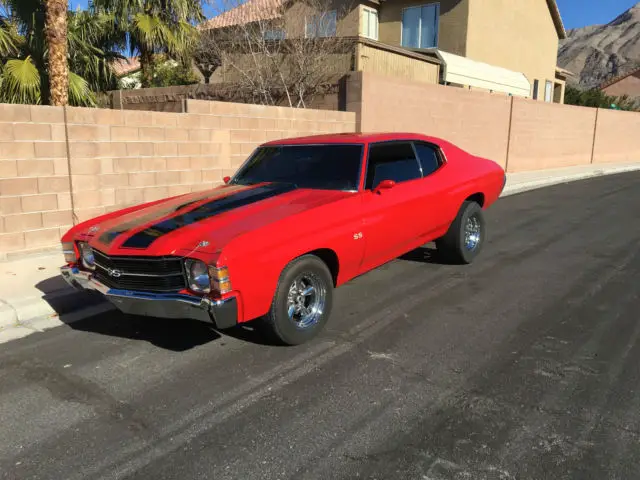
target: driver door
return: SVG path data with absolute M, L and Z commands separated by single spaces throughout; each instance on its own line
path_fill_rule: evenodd
M 422 232 L 422 223 L 418 217 L 421 213 L 422 189 L 422 171 L 411 142 L 407 141 L 376 143 L 369 146 L 369 151 L 363 200 L 363 229 L 365 244 L 365 252 L 361 272 L 367 271 L 397 257 L 418 246 Z M 383 180 L 391 180 L 396 183 L 390 188 L 376 189 Z

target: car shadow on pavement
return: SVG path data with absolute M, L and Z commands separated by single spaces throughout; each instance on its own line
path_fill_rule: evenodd
M 220 340 L 227 336 L 246 342 L 263 345 L 275 345 L 251 324 L 230 328 L 219 332 L 214 328 L 213 323 L 209 324 L 201 321 L 189 319 L 168 319 L 130 315 L 124 314 L 116 310 L 107 312 L 83 319 L 69 324 L 72 329 L 92 333 L 138 341 L 144 341 L 163 349 L 178 352 L 186 351 L 196 347 Z M 61 318 L 64 323 L 64 314 Z
M 450 263 L 438 253 L 437 249 L 433 246 L 429 245 L 430 246 L 422 246 L 417 248 L 406 254 L 402 255 L 399 259 L 407 261 L 425 263 L 443 265 L 449 265 Z
M 68 324 L 74 330 L 131 340 L 147 342 L 157 347 L 174 352 L 183 352 L 208 343 L 219 340 L 222 336 L 211 325 L 194 320 L 186 319 L 167 319 L 129 315 L 124 314 L 116 310 L 107 312 L 82 319 Z M 64 316 L 60 317 L 64 323 Z
M 213 324 L 189 319 L 168 319 L 130 315 L 125 314 L 115 309 L 104 312 L 100 307 L 110 305 L 98 292 L 70 290 L 61 275 L 40 281 L 36 286 L 42 293 L 42 297 L 56 313 L 59 320 L 75 330 L 138 341 L 145 341 L 160 348 L 176 352 L 182 352 L 220 339 L 227 335 L 242 341 L 263 345 L 275 345 L 272 341 L 263 335 L 254 322 L 224 330 L 220 333 L 215 329 Z M 79 307 L 83 309 L 95 307 L 98 313 L 83 315 Z
M 41 281 L 34 286 L 42 293 L 41 300 L 47 303 L 56 314 L 64 321 L 63 316 L 77 311 L 79 305 L 85 308 L 103 303 L 104 299 L 99 295 L 93 292 L 79 292 L 72 289 L 62 277 L 60 274 Z

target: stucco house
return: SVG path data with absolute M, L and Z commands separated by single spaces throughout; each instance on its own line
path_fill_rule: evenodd
M 640 68 L 636 68 L 622 75 L 615 77 L 604 83 L 598 88 L 608 95 L 618 97 L 626 95 L 632 98 L 640 97 Z
M 355 39 L 349 69 L 357 71 L 369 71 L 427 82 L 533 98 L 542 101 L 563 103 L 565 83 L 570 73 L 557 66 L 558 42 L 566 37 L 566 32 L 555 0 L 442 0 L 435 2 L 424 0 L 358 0 L 353 4 L 340 0 L 328 0 L 322 11 L 315 11 L 306 0 L 248 0 L 237 7 L 229 10 L 201 25 L 201 29 L 223 29 L 235 25 L 256 22 L 272 22 L 272 28 L 265 29 L 265 34 L 274 39 L 321 36 L 351 37 Z M 288 19 L 298 21 L 294 28 Z

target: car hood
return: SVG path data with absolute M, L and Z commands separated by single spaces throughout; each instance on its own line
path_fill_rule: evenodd
M 322 190 L 300 189 L 290 184 L 269 183 L 249 186 L 225 185 L 211 190 L 184 195 L 131 212 L 116 216 L 92 226 L 85 233 L 91 246 L 109 255 L 136 255 L 147 256 L 170 255 L 185 255 L 195 250 L 206 253 L 215 253 L 235 237 L 285 218 L 354 194 L 349 192 Z

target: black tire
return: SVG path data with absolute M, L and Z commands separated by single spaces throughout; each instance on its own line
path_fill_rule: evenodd
M 333 278 L 326 264 L 319 258 L 313 255 L 305 255 L 294 260 L 285 267 L 280 277 L 269 313 L 262 320 L 263 329 L 275 342 L 287 345 L 297 345 L 307 342 L 313 338 L 322 330 L 330 315 L 332 307 L 333 285 Z M 314 319 L 309 325 L 303 325 L 302 314 L 294 313 L 293 319 L 289 314 L 289 296 L 292 289 L 301 294 L 300 289 L 293 288 L 293 283 L 297 280 L 308 287 L 314 285 L 318 295 L 311 298 L 312 293 L 304 297 L 303 302 L 309 302 L 310 307 L 316 299 L 322 298 L 322 305 L 317 304 L 316 315 L 312 315 Z M 301 295 L 293 295 L 292 298 L 300 298 Z M 304 303 L 296 305 L 307 305 Z
M 444 236 L 436 240 L 436 246 L 440 257 L 449 263 L 460 264 L 470 264 L 477 256 L 480 252 L 486 239 L 486 223 L 482 209 L 478 203 L 471 201 L 465 201 L 459 211 L 457 216 Z M 477 226 L 477 238 L 472 238 L 466 239 L 466 228 L 470 221 L 475 233 L 475 226 Z

